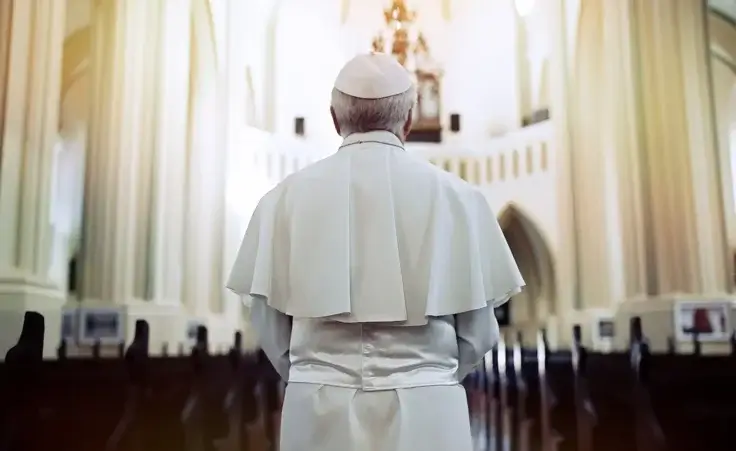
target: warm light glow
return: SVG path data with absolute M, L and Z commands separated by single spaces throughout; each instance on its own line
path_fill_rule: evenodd
M 525 17 L 529 15 L 534 11 L 536 0 L 515 0 L 515 4 L 516 6 L 517 12 L 521 17 Z

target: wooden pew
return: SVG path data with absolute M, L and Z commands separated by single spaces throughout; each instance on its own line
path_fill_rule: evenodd
M 275 432 L 258 431 L 261 440 L 252 440 L 253 430 L 251 426 L 259 415 L 255 402 L 257 382 L 264 379 L 262 364 L 253 356 L 242 354 L 238 337 L 229 355 L 209 355 L 206 350 L 207 331 L 203 328 L 199 330 L 197 343 L 190 356 L 166 356 L 152 359 L 148 355 L 148 325 L 143 321 L 137 321 L 135 338 L 123 357 L 101 359 L 98 344 L 95 358 L 71 359 L 65 356 L 65 346 L 61 344 L 59 360 L 43 362 L 41 355 L 43 344 L 43 316 L 28 312 L 20 341 L 0 366 L 0 451 L 46 451 L 52 449 L 70 449 L 85 451 L 208 451 L 216 449 L 231 451 L 266 451 L 275 441 Z
M 117 358 L 100 358 L 100 344 L 95 345 L 94 358 L 68 359 L 64 342 L 60 345 L 58 361 L 42 361 L 44 321 L 42 316 L 29 311 L 18 343 L 0 366 L 0 451 L 29 451 L 59 449 L 90 451 L 264 451 L 276 448 L 283 384 L 262 353 L 244 355 L 239 334 L 227 356 L 208 353 L 206 328 L 198 329 L 197 342 L 189 355 L 148 357 L 148 323 L 138 320 L 134 340 L 126 351 L 121 345 Z M 635 317 L 630 324 L 630 346 L 626 352 L 598 353 L 587 350 L 581 343 L 582 327 L 573 327 L 573 347 L 569 350 L 550 350 L 544 331 L 538 333 L 536 347 L 523 348 L 521 336 L 501 342 L 485 359 L 478 372 L 465 381 L 475 431 L 480 432 L 479 449 L 494 451 L 620 451 L 724 451 L 734 449 L 736 425 L 736 352 L 729 356 L 651 354 L 639 320 Z
M 582 327 L 573 327 L 573 346 L 571 351 L 550 351 L 543 330 L 539 333 L 536 348 L 522 349 L 520 336 L 510 348 L 504 341 L 486 357 L 484 366 L 476 377 L 485 379 L 483 398 L 486 410 L 485 428 L 481 448 L 493 451 L 518 450 L 535 450 L 617 451 L 623 449 L 638 451 L 665 451 L 732 450 L 736 441 L 736 392 L 732 389 L 736 376 L 736 353 L 726 356 L 651 354 L 639 318 L 633 318 L 630 325 L 630 346 L 627 352 L 600 353 L 590 352 L 581 343 Z
M 511 360 L 511 365 L 509 365 L 510 395 L 510 404 L 514 408 L 512 424 L 512 451 L 531 451 L 531 440 L 532 426 L 534 422 L 533 416 L 529 412 L 529 386 L 523 372 L 523 350 L 521 344 L 523 340 L 519 332 L 516 342 L 512 347 Z
M 42 449 L 44 437 L 38 434 L 38 426 L 42 420 L 40 413 L 36 407 L 42 394 L 39 390 L 44 374 L 42 362 L 43 344 L 45 328 L 43 316 L 36 312 L 26 312 L 20 337 L 17 344 L 7 352 L 4 363 L 0 369 L 0 450 L 27 450 L 32 451 Z

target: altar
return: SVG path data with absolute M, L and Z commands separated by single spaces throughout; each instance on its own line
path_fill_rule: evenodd
M 416 13 L 408 9 L 403 0 L 394 0 L 389 8 L 384 11 L 386 27 L 376 35 L 372 43 L 373 51 L 391 54 L 413 75 L 417 90 L 417 105 L 414 110 L 414 123 L 411 132 L 406 141 L 413 142 L 438 143 L 442 141 L 442 128 L 441 89 L 442 69 L 432 57 L 429 46 L 425 37 L 416 27 Z

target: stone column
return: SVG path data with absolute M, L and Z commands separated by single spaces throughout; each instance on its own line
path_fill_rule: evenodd
M 166 343 L 170 350 L 185 342 L 188 316 L 185 307 L 187 281 L 201 278 L 186 265 L 187 258 L 198 259 L 200 250 L 193 238 L 201 240 L 196 234 L 209 231 L 190 228 L 189 219 L 193 214 L 190 197 L 195 190 L 191 174 L 204 178 L 214 175 L 203 163 L 191 159 L 190 145 L 194 106 L 190 93 L 192 17 L 192 2 L 188 0 L 170 0 L 155 2 L 145 0 L 107 1 L 98 2 L 94 16 L 92 77 L 94 86 L 87 167 L 85 218 L 85 240 L 83 248 L 82 293 L 85 304 L 116 306 L 123 309 L 127 318 L 128 337 L 132 333 L 135 319 L 144 318 L 149 322 L 151 332 L 150 349 L 155 353 Z M 211 297 L 206 295 L 196 298 L 206 304 Z M 218 148 L 210 146 L 205 149 L 213 153 Z
M 577 27 L 576 45 L 568 54 L 567 66 L 569 130 L 568 150 L 570 154 L 567 171 L 571 181 L 572 232 L 575 241 L 576 281 L 575 308 L 580 309 L 595 307 L 600 308 L 612 307 L 623 298 L 618 289 L 623 264 L 620 252 L 624 243 L 631 239 L 621 231 L 622 214 L 629 213 L 625 208 L 619 208 L 620 171 L 616 161 L 617 154 L 626 151 L 610 143 L 618 137 L 611 135 L 609 108 L 617 108 L 616 103 L 610 104 L 606 95 L 607 70 L 611 70 L 606 56 L 605 24 L 602 3 L 594 0 L 582 2 L 578 22 L 568 25 Z M 617 93 L 625 103 L 627 91 Z
M 717 150 L 714 138 L 705 35 L 704 6 L 701 2 L 680 2 L 673 0 L 646 2 L 606 2 L 602 0 L 587 0 L 582 10 L 598 10 L 599 17 L 605 17 L 597 53 L 606 56 L 597 62 L 598 70 L 578 66 L 578 76 L 582 84 L 584 76 L 597 76 L 604 82 L 597 88 L 605 93 L 598 106 L 584 99 L 580 91 L 578 117 L 598 117 L 599 123 L 590 142 L 599 144 L 579 151 L 597 154 L 600 162 L 608 163 L 617 172 L 610 182 L 608 208 L 618 210 L 614 218 L 621 235 L 620 295 L 628 297 L 644 294 L 655 296 L 680 292 L 718 294 L 730 291 L 728 260 L 726 254 L 723 208 L 719 193 Z M 579 122 L 581 133 L 590 134 L 595 124 Z M 592 40 L 590 35 L 581 36 L 579 42 Z M 586 165 L 580 171 L 599 172 Z M 585 55 L 577 55 L 579 63 Z
M 225 169 L 227 154 L 226 131 L 223 127 L 225 119 L 222 90 L 227 88 L 218 66 L 217 51 L 227 51 L 214 46 L 212 23 L 209 19 L 206 1 L 196 0 L 192 3 L 193 15 L 193 33 L 192 74 L 189 123 L 190 129 L 189 156 L 189 169 L 187 191 L 188 204 L 185 220 L 186 225 L 184 267 L 188 276 L 184 281 L 184 301 L 190 312 L 199 318 L 205 319 L 212 313 L 220 313 L 222 309 L 223 252 L 225 225 Z
M 152 209 L 153 218 L 151 246 L 152 258 L 152 297 L 158 304 L 180 307 L 182 299 L 182 286 L 185 276 L 183 267 L 186 200 L 188 131 L 189 109 L 191 34 L 191 0 L 162 1 L 160 72 L 160 87 L 158 95 L 156 146 L 157 152 L 155 157 L 156 173 L 153 193 L 154 205 Z
M 548 87 L 544 86 L 545 79 L 544 74 L 550 54 L 550 33 L 549 29 L 550 21 L 549 12 L 545 9 L 550 6 L 542 3 L 526 17 L 520 19 L 518 36 L 524 39 L 524 47 L 520 49 L 520 60 L 524 61 L 522 75 L 528 78 L 524 85 L 526 92 L 523 105 L 521 110 L 523 115 L 529 115 L 543 108 L 548 107 L 544 94 Z
M 253 7 L 249 2 L 230 1 L 228 7 L 227 67 L 223 68 L 226 72 L 225 90 L 223 90 L 227 114 L 226 124 L 227 142 L 227 181 L 225 197 L 226 201 L 223 264 L 224 273 L 221 284 L 224 315 L 242 326 L 242 304 L 240 299 L 225 288 L 226 280 L 244 233 L 240 216 L 243 212 L 233 208 L 233 200 L 240 201 L 244 196 L 232 186 L 249 186 L 252 182 L 247 175 L 242 173 L 242 161 L 253 161 L 252 154 L 243 138 L 246 132 L 246 127 L 252 125 L 253 119 L 248 103 L 252 94 L 249 90 L 248 80 L 249 72 L 248 62 L 252 60 L 248 47 L 244 48 L 243 43 L 248 41 L 248 29 L 242 25 Z M 227 198 L 231 195 L 237 199 Z
M 577 23 L 568 23 L 565 0 L 550 0 L 544 3 L 546 10 L 543 14 L 549 19 L 550 81 L 550 112 L 555 129 L 554 148 L 556 165 L 559 227 L 559 250 L 555 258 L 555 312 L 558 318 L 547 319 L 550 336 L 560 337 L 559 344 L 568 342 L 571 335 L 571 326 L 576 320 L 570 316 L 576 305 L 576 301 L 579 297 L 578 251 L 577 216 L 575 206 L 575 192 L 572 174 L 574 154 L 572 147 L 572 126 L 571 95 L 572 81 L 569 73 L 568 32 L 569 27 L 576 27 Z
M 575 243 L 577 300 L 580 308 L 601 307 L 638 314 L 659 310 L 653 329 L 662 332 L 655 345 L 663 344 L 667 334 L 671 334 L 673 301 L 684 294 L 689 300 L 726 298 L 731 290 L 730 263 L 726 253 L 726 241 L 710 93 L 705 26 L 705 3 L 693 1 L 663 0 L 640 2 L 583 0 L 574 57 L 568 66 L 569 78 L 575 84 L 567 98 L 568 118 L 570 192 L 572 219 L 569 232 Z
M 120 305 L 152 298 L 149 255 L 153 173 L 155 149 L 155 127 L 157 63 L 160 54 L 158 20 L 160 11 L 156 2 L 145 0 L 127 0 L 123 2 L 104 0 L 95 3 L 92 15 L 91 101 L 86 169 L 84 236 L 82 251 L 82 299 L 89 305 Z
M 51 182 L 57 133 L 65 20 L 66 2 L 51 0 L 25 0 L 0 3 L 0 89 L 1 95 L 0 138 L 0 229 L 2 233 L 0 240 L 0 359 L 17 339 L 25 310 L 36 310 L 45 315 L 46 333 L 44 355 L 51 356 L 59 342 L 60 330 L 60 309 L 64 302 L 63 281 L 53 280 L 50 274 L 50 260 L 53 235 L 50 218 L 52 189 Z
M 640 110 L 638 116 L 645 128 L 639 143 L 641 149 L 643 216 L 647 226 L 644 234 L 648 261 L 656 270 L 648 274 L 648 292 L 652 295 L 671 295 L 678 292 L 721 295 L 732 290 L 730 263 L 727 250 L 723 199 L 720 192 L 719 165 L 713 113 L 709 64 L 709 48 L 706 32 L 707 7 L 705 1 L 660 0 L 651 2 L 634 2 L 627 11 L 620 11 L 633 19 L 628 28 L 633 31 L 629 40 L 616 39 L 616 44 L 632 45 L 639 77 Z M 607 3 L 606 7 L 618 11 L 624 9 Z
M 638 207 L 640 228 L 638 234 L 644 252 L 638 275 L 645 280 L 646 302 L 629 302 L 621 306 L 622 312 L 640 315 L 654 347 L 664 348 L 667 336 L 676 335 L 672 326 L 675 301 L 683 299 L 690 301 L 727 300 L 733 296 L 732 263 L 728 257 L 724 207 L 722 196 L 709 70 L 709 53 L 705 24 L 707 9 L 705 1 L 679 2 L 675 0 L 662 0 L 653 2 L 633 2 L 629 5 L 606 3 L 606 17 L 615 19 L 625 33 L 611 33 L 611 48 L 619 47 L 632 54 L 637 96 L 630 100 L 634 114 L 625 121 L 623 111 L 618 114 L 621 141 L 638 149 L 638 159 L 629 163 L 638 193 L 630 198 L 633 205 Z M 727 344 L 704 344 L 704 352 L 727 350 Z

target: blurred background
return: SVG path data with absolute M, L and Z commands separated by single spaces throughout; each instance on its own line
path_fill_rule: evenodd
M 223 285 L 255 203 L 265 192 L 289 174 L 335 151 L 340 142 L 328 114 L 331 86 L 340 67 L 355 54 L 372 50 L 390 52 L 415 75 L 420 99 L 408 149 L 477 186 L 494 209 L 529 286 L 496 314 L 506 333 L 523 347 L 536 348 L 541 330 L 552 349 L 584 347 L 595 353 L 629 352 L 631 318 L 639 318 L 651 352 L 729 354 L 735 321 L 736 166 L 736 0 L 0 0 L 0 357 L 17 343 L 27 311 L 43 315 L 43 358 L 55 359 L 62 345 L 66 357 L 117 356 L 120 344 L 131 344 L 138 319 L 150 326 L 147 350 L 152 356 L 196 346 L 198 331 L 207 328 L 207 352 L 225 352 L 240 331 L 243 349 L 256 348 L 241 304 Z M 576 345 L 572 327 L 582 330 Z

